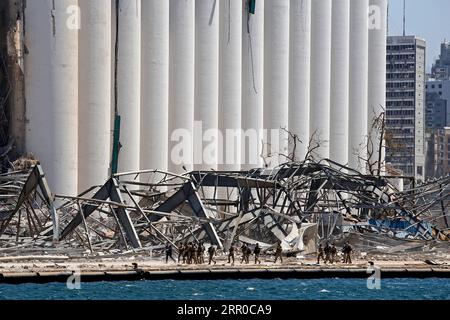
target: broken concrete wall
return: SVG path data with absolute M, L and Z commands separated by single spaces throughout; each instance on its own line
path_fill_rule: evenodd
M 12 157 L 18 157 L 25 152 L 25 126 L 26 120 L 25 116 L 24 73 L 24 67 L 23 58 L 24 54 L 23 37 L 24 29 L 23 0 L 9 0 L 0 2 L 1 27 L 0 25 L 0 44 L 2 71 L 0 87 L 0 119 L 1 123 L 0 146 L 6 146 L 10 140 L 14 143 L 14 147 L 11 153 Z
M 26 112 L 24 65 L 24 56 L 25 50 L 23 41 L 24 37 L 25 28 L 24 5 L 24 1 L 20 0 L 10 1 L 10 5 L 9 9 L 10 15 L 10 19 L 8 37 L 8 48 L 9 72 L 11 79 L 11 95 L 9 103 L 10 111 L 10 136 L 14 141 L 15 148 L 12 153 L 16 157 L 25 154 L 25 138 Z

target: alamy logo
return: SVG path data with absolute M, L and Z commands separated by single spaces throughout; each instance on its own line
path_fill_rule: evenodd
M 376 5 L 372 5 L 370 6 L 369 7 L 369 13 L 368 26 L 369 30 L 381 30 L 383 26 L 382 15 L 382 11 L 380 7 Z
M 69 290 L 80 290 L 81 288 L 81 270 L 77 269 L 75 269 L 72 274 L 67 280 L 66 285 Z
M 370 290 L 381 290 L 381 270 L 382 269 L 372 264 L 368 267 L 367 272 L 369 274 L 371 274 L 367 280 L 367 288 Z
M 66 21 L 66 25 L 69 30 L 80 30 L 81 28 L 81 10 L 79 6 L 75 5 L 70 5 L 72 6 L 68 6 L 66 10 L 66 15 L 67 13 L 68 17 Z

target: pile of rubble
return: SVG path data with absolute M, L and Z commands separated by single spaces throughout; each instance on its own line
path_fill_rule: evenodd
M 308 161 L 287 163 L 273 169 L 258 169 L 236 172 L 197 171 L 180 175 L 154 170 L 117 174 L 100 187 L 93 187 L 77 196 L 51 195 L 40 166 L 25 162 L 23 171 L 17 171 L 0 176 L 0 252 L 7 253 L 13 250 L 44 250 L 49 253 L 58 250 L 67 254 L 87 251 L 91 254 L 99 253 L 136 252 L 143 250 L 162 251 L 166 243 L 172 243 L 175 247 L 184 242 L 206 242 L 226 251 L 231 243 L 238 241 L 253 245 L 257 243 L 265 250 L 271 250 L 280 240 L 285 251 L 304 255 L 316 252 L 316 244 L 322 241 L 343 241 L 350 238 L 361 251 L 385 247 L 382 251 L 394 253 L 403 247 L 395 241 L 412 242 L 419 248 L 428 243 L 448 242 L 449 238 L 450 177 L 430 182 L 405 191 L 399 191 L 390 182 L 391 177 L 367 176 L 329 160 Z M 387 239 L 395 240 L 391 245 Z

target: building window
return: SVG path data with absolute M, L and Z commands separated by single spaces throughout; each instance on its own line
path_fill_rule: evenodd
M 422 166 L 418 166 L 417 169 L 417 174 L 419 175 L 423 175 L 423 167 Z

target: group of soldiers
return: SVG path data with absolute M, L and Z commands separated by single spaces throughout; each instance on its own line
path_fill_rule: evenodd
M 201 242 L 198 244 L 191 242 L 185 244 L 181 244 L 178 250 L 178 262 L 173 257 L 173 246 L 169 242 L 166 246 L 166 262 L 167 264 L 170 258 L 172 261 L 185 264 L 201 264 L 205 263 L 204 256 L 206 250 L 204 244 Z M 337 262 L 337 249 L 334 243 L 332 244 L 327 242 L 324 248 L 321 243 L 318 248 L 317 264 L 320 264 L 321 259 L 325 264 L 329 263 L 332 264 Z M 261 250 L 259 244 L 256 244 L 253 250 L 244 242 L 240 248 L 242 255 L 241 263 L 249 264 L 250 256 L 254 253 L 254 264 L 261 264 L 260 258 Z M 343 254 L 343 263 L 352 264 L 351 256 L 353 249 L 347 241 L 341 250 Z M 208 249 L 208 264 L 212 263 L 216 264 L 215 257 L 217 251 L 215 246 L 211 245 Z M 231 245 L 228 251 L 228 264 L 235 265 L 235 255 L 236 249 L 234 244 Z M 281 242 L 278 242 L 275 252 L 275 264 L 279 258 L 282 264 L 283 262 Z
M 204 244 L 201 242 L 197 244 L 190 242 L 185 244 L 181 244 L 178 250 L 178 263 L 182 262 L 184 264 L 201 264 L 205 263 L 204 254 L 206 250 Z M 213 251 L 211 256 L 209 253 L 210 257 L 209 264 L 213 261 L 214 252 Z M 216 248 L 212 246 L 208 249 L 208 253 Z M 168 262 L 167 253 L 167 246 L 166 249 L 166 263 Z M 173 262 L 176 260 L 172 258 Z M 172 247 L 170 244 L 168 246 Z
M 242 255 L 241 263 L 245 263 L 248 264 L 249 262 L 250 257 L 252 253 L 255 255 L 255 264 L 261 264 L 261 262 L 259 259 L 259 257 L 261 253 L 261 249 L 257 243 L 255 247 L 252 251 L 251 249 L 248 245 L 244 243 L 241 247 L 241 251 Z M 234 265 L 235 261 L 235 249 L 234 244 L 232 244 L 229 249 L 228 254 L 228 263 L 231 263 L 231 265 Z
M 323 260 L 325 264 L 329 263 L 332 264 L 336 262 L 338 262 L 337 259 L 337 249 L 334 243 L 330 244 L 331 243 L 327 242 L 324 248 L 321 243 L 318 248 L 317 264 L 321 264 L 320 263 L 321 258 Z M 349 243 L 350 242 L 346 242 L 343 247 L 342 249 L 343 257 L 343 263 L 345 263 L 352 264 L 351 255 L 353 251 L 353 249 Z
M 197 244 L 190 242 L 185 244 L 181 244 L 178 249 L 178 262 L 173 257 L 173 245 L 167 242 L 165 250 L 166 256 L 166 264 L 169 260 L 170 259 L 176 263 L 191 264 L 201 264 L 205 263 L 204 254 L 206 250 L 204 244 L 201 242 Z M 260 258 L 261 250 L 259 244 L 256 244 L 253 250 L 245 243 L 241 247 L 242 258 L 241 263 L 249 264 L 251 254 L 254 254 L 254 264 L 261 264 Z M 236 249 L 235 244 L 232 243 L 228 251 L 228 264 L 235 265 L 235 255 Z M 215 257 L 217 251 L 215 246 L 211 245 L 208 249 L 208 264 L 212 263 L 216 264 Z M 278 242 L 275 252 L 275 264 L 280 259 L 281 263 L 283 262 L 281 242 Z

